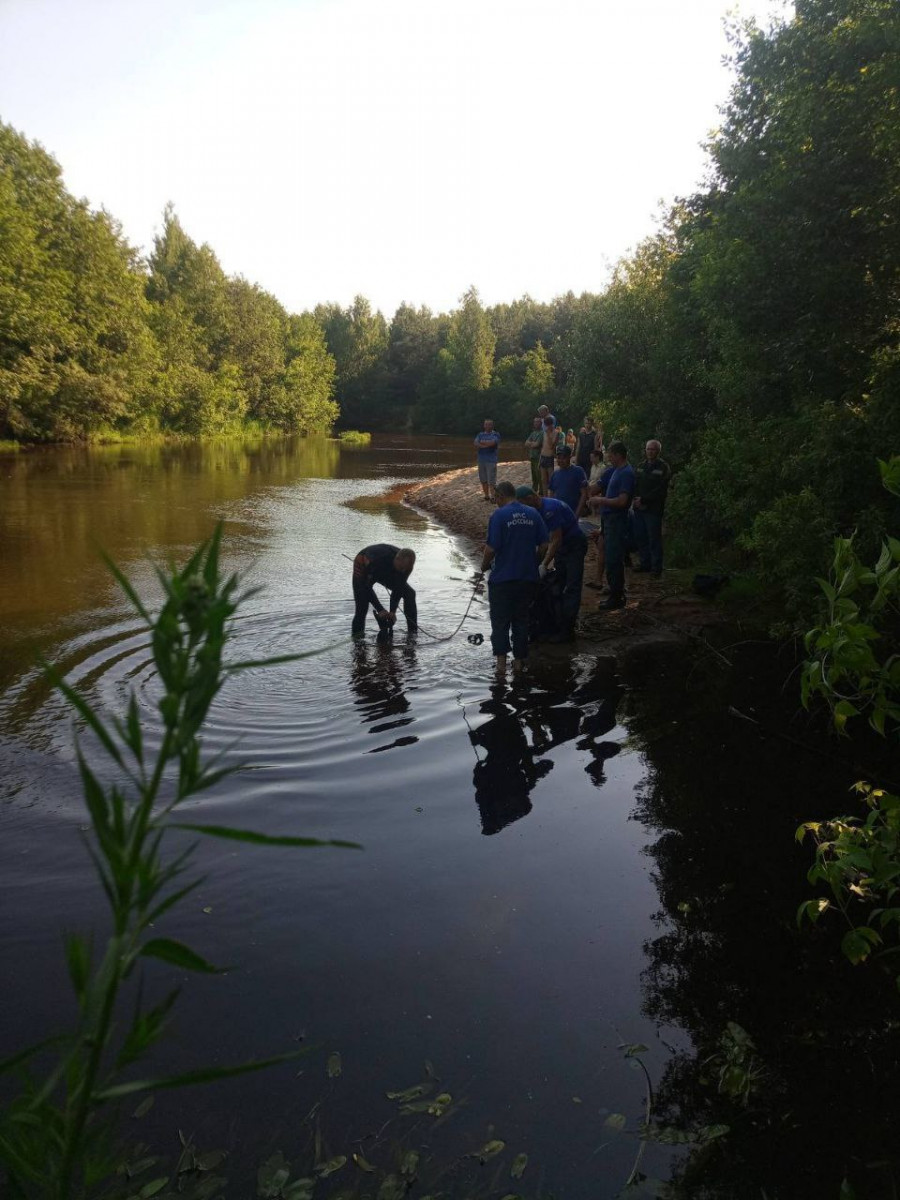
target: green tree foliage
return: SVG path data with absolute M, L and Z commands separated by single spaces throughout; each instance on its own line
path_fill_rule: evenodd
M 496 341 L 489 317 L 481 302 L 476 288 L 471 286 L 461 298 L 459 308 L 450 317 L 445 344 L 440 350 L 424 384 L 418 416 L 418 425 L 428 430 L 444 430 L 455 433 L 463 433 L 479 427 L 486 416 L 494 415 L 485 410 L 491 405 L 487 393 L 491 382 Z
M 322 330 L 311 313 L 300 316 L 291 316 L 288 320 L 287 349 L 287 365 L 281 377 L 280 385 L 273 389 L 261 414 L 264 419 L 286 430 L 307 433 L 331 427 L 338 418 L 339 406 L 333 398 L 335 370 L 335 363 L 327 348 Z
M 40 440 L 72 440 L 112 433 L 168 431 L 191 435 L 238 431 L 247 418 L 290 431 L 327 430 L 338 416 L 332 398 L 335 366 L 310 318 L 290 318 L 274 297 L 242 278 L 227 278 L 211 247 L 194 243 L 169 205 L 148 263 L 143 264 L 106 212 L 93 212 L 66 192 L 55 160 L 8 126 L 0 125 L 0 437 Z
M 875 462 L 900 444 L 900 407 L 897 403 L 900 282 L 900 11 L 891 0 L 802 0 L 793 19 L 765 33 L 751 24 L 733 33 L 735 85 L 710 148 L 713 180 L 707 191 L 674 208 L 660 233 L 619 268 L 607 293 L 591 301 L 576 320 L 570 347 L 571 386 L 578 397 L 593 401 L 607 431 L 623 433 L 637 444 L 658 435 L 679 472 L 673 488 L 669 525 L 691 555 L 737 554 L 761 571 L 799 617 L 815 602 L 813 576 L 824 573 L 833 536 L 856 526 L 861 550 L 874 549 L 886 529 L 891 504 L 881 491 Z
M 384 412 L 387 423 L 394 427 L 407 425 L 412 420 L 426 380 L 439 351 L 446 340 L 449 318 L 435 316 L 425 305 L 418 309 L 406 304 L 400 304 L 390 324 L 384 395 Z
M 155 350 L 147 327 L 143 285 L 134 251 L 124 240 L 118 227 L 106 213 L 94 213 L 66 192 L 57 163 L 39 146 L 28 141 L 9 126 L 0 124 L 0 436 L 42 439 L 83 437 L 104 426 L 125 423 L 135 415 Z
M 381 312 L 372 311 L 370 301 L 358 294 L 351 305 L 345 309 L 336 304 L 318 305 L 313 313 L 324 333 L 328 349 L 336 362 L 336 391 L 343 422 L 352 427 L 364 426 L 378 407 L 378 399 L 383 389 L 384 361 L 388 346 L 388 326 Z

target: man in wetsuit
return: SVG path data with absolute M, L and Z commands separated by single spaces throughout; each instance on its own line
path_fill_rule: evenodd
M 383 632 L 391 629 L 396 620 L 396 612 L 402 599 L 409 634 L 417 631 L 416 592 L 409 586 L 408 579 L 415 565 L 416 553 L 410 549 L 400 549 L 390 544 L 375 544 L 360 551 L 353 561 L 352 587 L 356 606 L 352 626 L 352 634 L 359 637 L 363 632 L 370 603 Z M 386 610 L 373 589 L 376 583 L 390 590 L 390 609 Z

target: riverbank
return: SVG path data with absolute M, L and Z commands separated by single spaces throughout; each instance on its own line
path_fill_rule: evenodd
M 679 645 L 691 640 L 703 643 L 713 655 L 722 655 L 706 637 L 713 629 L 724 626 L 723 614 L 710 601 L 692 594 L 683 572 L 667 570 L 661 580 L 628 571 L 627 578 L 628 603 L 625 608 L 608 612 L 600 609 L 604 596 L 600 591 L 587 585 L 597 581 L 595 549 L 590 546 L 585 566 L 585 579 L 578 628 L 580 649 L 597 649 L 602 645 L 604 654 L 616 656 L 666 644 Z M 463 468 L 446 472 L 406 489 L 404 499 L 413 507 L 426 512 L 469 542 L 473 558 L 481 551 L 492 506 L 484 501 L 476 468 Z M 518 486 L 530 482 L 530 468 L 527 461 L 500 464 L 499 475 Z

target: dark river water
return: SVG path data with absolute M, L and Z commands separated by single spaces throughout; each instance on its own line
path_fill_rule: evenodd
M 226 564 L 262 587 L 236 619 L 232 657 L 246 660 L 338 643 L 328 654 L 234 677 L 213 704 L 204 745 L 240 757 L 246 769 L 189 804 L 190 818 L 283 834 L 350 839 L 362 849 L 265 849 L 209 842 L 198 851 L 204 885 L 167 919 L 163 932 L 234 968 L 222 976 L 185 978 L 172 1029 L 153 1069 L 179 1071 L 315 1046 L 299 1063 L 218 1085 L 160 1096 L 139 1132 L 165 1151 L 181 1128 L 205 1147 L 227 1148 L 238 1181 L 275 1149 L 303 1162 L 314 1104 L 325 1154 L 361 1153 L 381 1166 L 407 1135 L 386 1092 L 407 1088 L 432 1071 L 454 1101 L 451 1119 L 420 1118 L 409 1143 L 422 1149 L 448 1193 L 614 1197 L 634 1167 L 646 1099 L 645 1077 L 621 1048 L 637 1042 L 651 1079 L 676 1089 L 697 1042 L 736 1019 L 765 1032 L 794 972 L 792 917 L 803 883 L 784 757 L 715 722 L 699 741 L 684 713 L 685 671 L 674 666 L 655 709 L 586 654 L 538 656 L 527 688 L 496 685 L 488 645 L 470 646 L 464 633 L 487 632 L 486 599 L 478 595 L 462 634 L 446 643 L 407 643 L 401 620 L 393 645 L 350 642 L 350 555 L 383 540 L 414 547 L 422 626 L 441 635 L 456 627 L 471 594 L 473 561 L 465 546 L 433 522 L 385 495 L 394 485 L 472 462 L 468 441 L 379 439 L 365 451 L 309 440 L 138 448 L 56 449 L 0 458 L 0 817 L 3 823 L 2 1002 L 0 1057 L 72 1018 L 59 940 L 63 928 L 104 927 L 102 898 L 79 835 L 86 821 L 73 764 L 72 718 L 34 666 L 39 652 L 61 665 L 72 682 L 105 711 L 120 711 L 131 688 L 149 721 L 158 691 L 146 640 L 98 557 L 102 547 L 153 597 L 151 560 L 180 559 L 223 520 Z M 798 873 L 786 894 L 774 865 L 757 864 L 735 833 L 753 802 L 778 824 L 780 870 Z M 669 1147 L 649 1144 L 639 1169 L 665 1179 L 677 1160 Z M 483 1167 L 459 1157 L 495 1138 L 506 1142 L 505 1157 Z M 162 991 L 173 972 L 151 965 L 146 986 Z M 749 933 L 753 905 L 771 927 L 764 940 Z M 523 1182 L 509 1180 L 511 1157 L 530 1155 Z M 326 1058 L 341 1054 L 341 1076 L 326 1078 Z M 654 661 L 646 669 L 657 685 L 666 672 Z

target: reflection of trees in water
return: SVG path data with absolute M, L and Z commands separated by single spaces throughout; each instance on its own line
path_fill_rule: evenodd
M 603 762 L 620 750 L 617 744 L 595 740 L 616 726 L 615 709 L 620 689 L 607 681 L 601 689 L 596 680 L 578 685 L 572 679 L 570 688 L 551 693 L 507 689 L 503 684 L 494 685 L 490 699 L 482 702 L 479 711 L 490 718 L 468 732 L 479 759 L 472 776 L 484 834 L 494 834 L 532 811 L 530 796 L 535 784 L 552 770 L 553 762 L 542 757 L 552 749 L 579 739 L 574 749 L 590 753 L 591 759 L 584 769 L 598 788 L 604 783 Z
M 651 768 L 636 815 L 659 833 L 650 847 L 661 901 L 660 935 L 646 946 L 649 964 L 644 975 L 645 1013 L 662 1023 L 682 1027 L 698 1049 L 672 1061 L 657 1089 L 657 1120 L 682 1126 L 726 1123 L 732 1133 L 689 1159 L 678 1195 L 723 1200 L 837 1198 L 845 1175 L 854 1180 L 859 1197 L 892 1197 L 891 1171 L 900 1179 L 896 1132 L 900 1109 L 896 1080 L 900 1059 L 900 1005 L 877 971 L 851 967 L 840 956 L 838 931 L 798 932 L 794 918 L 799 902 L 811 895 L 804 876 L 810 857 L 792 839 L 799 822 L 829 806 L 846 807 L 846 778 L 830 763 L 777 741 L 762 741 L 754 730 L 729 718 L 726 709 L 741 681 L 696 678 L 688 691 L 681 661 L 663 670 L 657 661 L 647 678 L 634 680 L 630 733 L 642 740 Z M 716 1063 L 709 1062 L 728 1021 L 738 1022 L 755 1041 L 761 1076 L 747 1106 L 720 1093 Z M 794 697 L 785 695 L 783 716 L 789 721 Z M 781 679 L 763 692 L 771 704 Z
M 362 640 L 355 644 L 351 676 L 351 685 L 356 697 L 355 702 L 370 733 L 381 733 L 411 724 L 414 718 L 408 715 L 412 706 L 405 693 L 406 682 L 416 665 L 416 648 L 412 642 L 394 643 L 393 638 L 379 639 L 372 642 Z M 374 748 L 378 750 L 388 749 L 395 745 L 411 744 L 419 740 L 413 736 L 398 739 L 389 745 Z

